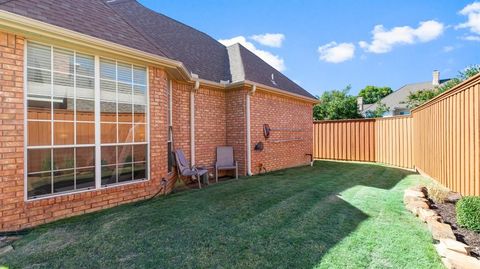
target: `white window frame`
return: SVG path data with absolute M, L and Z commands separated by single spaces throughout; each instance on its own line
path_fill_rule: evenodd
M 167 148 L 170 143 L 172 150 L 172 155 L 173 153 L 173 102 L 173 96 L 172 98 L 173 90 L 173 82 L 169 78 L 168 83 L 168 90 L 167 88 L 168 93 L 167 116 L 168 120 L 167 129 Z M 173 164 L 170 172 L 168 172 L 169 175 L 173 175 L 175 171 L 174 170 L 174 166 Z M 167 152 L 171 152 L 169 148 L 168 147 Z M 169 160 L 167 158 L 167 165 L 169 164 Z M 167 172 L 169 168 L 171 167 L 167 167 Z M 168 156 L 169 159 L 172 156 Z
M 150 133 L 150 91 L 149 66 L 105 57 L 89 52 L 84 52 L 74 49 L 31 40 L 27 40 L 24 44 L 24 72 L 23 77 L 24 87 L 23 86 L 24 109 L 24 200 L 28 202 L 87 192 L 93 192 L 127 185 L 144 183 L 151 180 L 151 174 Z M 34 43 L 50 47 L 51 51 L 51 81 L 51 93 L 53 93 L 53 75 L 54 71 L 53 62 L 53 48 L 73 51 L 75 60 L 78 53 L 94 56 L 94 101 L 95 113 L 94 111 L 95 140 L 95 144 L 76 144 L 76 113 L 74 113 L 74 144 L 62 145 L 54 145 L 54 127 L 53 112 L 50 120 L 43 120 L 51 123 L 51 145 L 43 146 L 28 146 L 28 67 L 27 60 L 29 43 Z M 145 142 L 134 142 L 134 137 L 131 143 L 111 143 L 112 146 L 123 145 L 147 145 L 147 150 L 146 154 L 147 159 L 145 163 L 147 171 L 145 179 L 134 180 L 102 186 L 101 181 L 101 147 L 110 145 L 101 143 L 101 122 L 100 75 L 100 59 L 104 59 L 128 64 L 132 66 L 132 74 L 134 66 L 145 68 L 146 76 L 146 103 L 145 107 L 146 111 L 145 124 Z M 95 186 L 87 189 L 75 190 L 49 194 L 31 198 L 28 197 L 28 149 L 44 149 L 67 148 L 78 148 L 80 147 L 95 147 Z M 76 91 L 76 75 L 74 72 L 74 100 L 77 100 Z M 136 127 L 132 118 L 132 128 Z M 132 92 L 134 84 L 132 75 Z M 56 122 L 62 122 L 62 120 L 56 120 Z M 74 110 L 76 105 L 74 101 Z M 117 116 L 117 125 L 118 123 L 118 114 Z M 49 172 L 53 173 L 53 170 Z
M 147 105 L 145 105 L 146 112 L 145 123 L 140 124 L 145 126 L 146 135 L 145 142 L 135 142 L 135 130 L 133 132 L 132 142 L 101 143 L 101 133 L 96 143 L 100 145 L 99 151 L 101 156 L 101 146 L 124 146 L 147 145 L 147 162 L 145 162 L 147 172 L 146 179 L 135 180 L 123 182 L 112 183 L 105 186 L 101 184 L 101 159 L 99 159 L 100 171 L 100 188 L 104 188 L 115 187 L 119 185 L 122 185 L 136 181 L 143 182 L 141 181 L 149 180 L 150 176 L 150 151 L 149 128 L 150 124 L 149 115 L 149 83 L 148 67 L 130 63 L 106 57 L 96 56 L 96 61 L 98 61 L 98 80 L 99 86 L 98 91 L 99 97 L 98 105 L 100 110 L 101 103 L 102 102 L 101 97 L 100 81 L 102 80 L 110 82 L 115 82 L 116 86 L 116 112 L 117 110 L 116 122 L 101 122 L 101 109 L 98 114 L 98 121 L 95 121 L 96 125 L 96 130 L 101 130 L 101 123 L 122 125 L 128 123 L 124 122 L 119 122 L 118 111 L 119 104 L 123 104 L 119 102 L 118 85 L 118 68 L 119 64 L 131 65 L 132 79 L 131 83 L 133 92 L 134 90 L 134 86 L 139 86 L 146 87 L 146 99 Z M 116 71 L 116 80 L 106 79 L 102 79 L 100 76 L 100 63 L 102 59 L 105 60 L 114 62 Z M 145 67 L 146 73 L 146 85 L 134 83 L 133 71 L 135 66 L 138 67 Z M 132 99 L 132 120 L 131 124 L 135 129 L 134 117 L 134 109 L 135 103 Z M 123 164 L 118 162 L 118 153 L 117 155 L 116 164 L 117 166 Z M 119 128 L 117 128 L 117 142 L 119 137 Z M 134 91 L 133 93 L 132 98 L 134 98 Z M 136 164 L 132 161 L 132 165 Z

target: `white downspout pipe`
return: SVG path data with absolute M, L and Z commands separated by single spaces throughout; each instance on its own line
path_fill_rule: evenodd
M 246 98 L 246 147 L 247 157 L 246 155 L 247 161 L 247 175 L 250 176 L 252 175 L 251 164 L 251 129 L 250 108 L 250 97 L 255 93 L 256 89 L 256 85 L 254 83 L 251 90 L 247 93 Z
M 194 166 L 196 162 L 195 157 L 195 128 L 195 94 L 198 90 L 200 86 L 200 84 L 199 80 L 196 80 L 195 83 L 194 87 L 190 93 L 190 144 L 191 162 L 191 166 Z

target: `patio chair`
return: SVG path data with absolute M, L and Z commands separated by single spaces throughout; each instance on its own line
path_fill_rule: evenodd
M 209 171 L 206 169 L 196 168 L 195 166 L 189 167 L 188 163 L 182 150 L 181 149 L 177 149 L 176 151 L 175 149 L 175 155 L 177 170 L 179 176 L 188 177 L 195 177 L 198 182 L 200 190 L 201 188 L 201 177 L 207 173 Z
M 238 162 L 234 160 L 233 147 L 225 146 L 221 146 L 223 147 L 217 147 L 217 157 L 215 167 L 215 174 L 217 184 L 218 182 L 218 171 L 225 170 L 235 170 L 235 178 L 238 179 Z

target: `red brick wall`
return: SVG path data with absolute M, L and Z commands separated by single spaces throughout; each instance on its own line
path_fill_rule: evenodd
M 226 137 L 228 145 L 233 146 L 234 150 L 235 160 L 237 160 L 239 165 L 239 174 L 246 175 L 247 171 L 246 170 L 246 113 L 245 109 L 246 105 L 246 97 L 247 91 L 244 89 L 239 89 L 233 90 L 227 90 L 226 97 Z
M 206 87 L 201 85 L 199 90 L 194 93 L 195 97 L 195 157 L 197 166 L 202 166 L 209 167 L 212 174 L 216 158 L 216 146 L 230 145 L 227 141 L 227 100 L 225 91 Z M 183 150 L 186 158 L 190 161 L 191 157 L 190 152 L 190 95 L 194 85 L 175 81 L 174 80 L 172 85 L 173 95 L 172 103 L 173 109 L 174 148 Z
M 204 166 L 213 168 L 216 158 L 216 146 L 231 145 L 234 147 L 235 159 L 238 160 L 240 168 L 239 173 L 245 175 L 245 139 L 246 135 L 245 130 L 245 96 L 246 92 L 241 90 L 224 91 L 210 88 L 201 85 L 199 90 L 195 94 L 195 157 L 197 166 Z M 193 88 L 190 84 L 174 81 L 172 85 L 173 87 L 173 116 L 174 146 L 176 149 L 181 148 L 184 152 L 186 157 L 190 162 L 190 94 Z M 209 170 L 213 173 L 213 169 Z
M 298 101 L 294 99 L 257 91 L 251 98 L 251 127 L 252 173 L 256 175 L 259 171 L 259 165 L 262 164 L 269 171 L 309 164 L 311 158 L 304 155 L 312 153 L 312 134 L 313 130 L 312 119 L 312 105 L 305 102 Z M 267 124 L 272 128 L 283 128 L 289 130 L 279 131 L 272 131 L 270 138 L 265 139 L 263 133 L 263 124 Z M 257 142 L 264 142 L 264 147 L 263 151 L 255 151 L 254 147 Z M 302 139 L 298 141 L 289 141 L 287 140 Z M 291 131 L 291 129 L 296 129 L 302 131 Z
M 158 192 L 161 179 L 167 175 L 167 165 L 166 158 L 167 152 L 166 137 L 167 133 L 166 124 L 166 99 L 167 80 L 166 73 L 161 69 L 149 67 L 150 89 L 150 181 L 136 183 L 103 189 L 31 201 L 24 201 L 24 162 L 23 97 L 23 64 L 24 40 L 20 37 L 0 33 L 0 129 L 1 133 L 0 142 L 0 170 L 1 174 L 0 185 L 0 231 L 12 231 L 34 226 L 59 219 L 91 212 L 146 198 Z M 169 186 L 173 186 L 173 180 L 171 180 Z
M 196 165 L 210 167 L 214 166 L 216 159 L 216 147 L 227 145 L 226 130 L 226 106 L 225 91 L 219 90 L 209 89 L 201 87 L 195 95 L 195 131 Z
M 24 42 L 23 38 L 13 35 L 0 32 L 0 143 L 0 230 L 5 230 L 2 223 L 12 223 L 16 228 L 19 225 L 25 225 L 29 220 L 20 215 L 25 214 L 22 209 L 26 205 L 23 203 L 24 197 L 24 186 L 23 182 L 24 176 L 24 123 L 23 118 L 24 114 L 23 83 L 23 78 L 24 74 L 23 69 Z
M 172 123 L 174 139 L 174 149 L 182 149 L 188 161 L 190 161 L 190 125 L 191 127 L 190 118 L 190 94 L 192 87 L 192 85 L 175 81 L 173 81 L 172 86 Z

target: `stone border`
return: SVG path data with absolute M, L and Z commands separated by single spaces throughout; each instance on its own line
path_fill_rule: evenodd
M 428 196 L 427 188 L 422 186 L 408 188 L 404 193 L 403 201 L 407 210 L 411 212 L 420 219 L 427 224 L 433 238 L 437 243 L 434 245 L 444 265 L 450 269 L 465 269 L 480 268 L 480 260 L 470 256 L 471 247 L 461 242 L 457 241 L 452 229 L 451 226 L 443 222 L 442 218 L 436 212 L 430 208 L 430 204 L 427 198 Z

